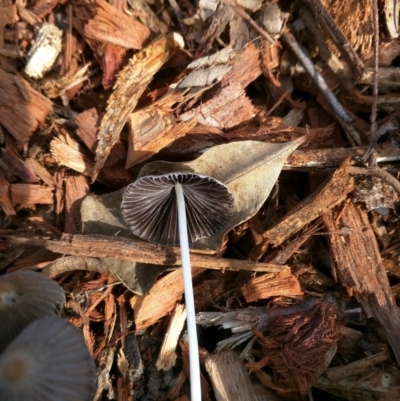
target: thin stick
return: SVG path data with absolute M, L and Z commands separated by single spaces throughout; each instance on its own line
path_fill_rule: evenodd
M 197 333 L 195 311 L 193 287 L 191 272 L 189 247 L 184 196 L 182 186 L 179 184 L 175 184 L 175 190 L 177 199 L 178 219 L 180 242 L 182 266 L 184 282 L 185 297 L 185 301 L 187 313 L 187 323 L 189 339 L 190 378 L 191 396 L 191 401 L 201 401 L 200 363 L 199 358 L 198 342 Z
M 313 81 L 321 91 L 321 93 L 325 99 L 333 109 L 337 116 L 349 139 L 353 145 L 361 146 L 361 139 L 358 133 L 355 129 L 351 129 L 352 118 L 350 116 L 335 96 L 327 84 L 322 76 L 315 67 L 311 59 L 305 50 L 301 47 L 290 33 L 285 32 L 281 34 L 281 38 L 284 42 L 297 57 Z
M 270 44 L 274 44 L 275 42 L 273 38 L 263 29 L 255 22 L 254 22 L 248 14 L 237 4 L 235 0 L 223 0 L 223 3 L 233 8 L 234 12 L 237 14 L 247 22 L 250 26 L 267 40 Z
M 379 138 L 379 131 L 377 128 L 377 124 L 376 120 L 377 116 L 378 94 L 378 77 L 379 55 L 379 16 L 378 9 L 377 0 L 372 0 L 373 10 L 373 16 L 374 38 L 374 58 L 373 81 L 373 94 L 371 114 L 370 120 L 371 122 L 370 145 L 366 153 L 363 157 L 364 162 L 368 159 L 377 143 Z
M 388 184 L 400 195 L 400 182 L 392 175 L 385 170 L 379 167 L 376 167 L 369 169 L 358 167 L 351 167 L 349 171 L 351 175 L 352 174 L 358 174 L 365 175 L 374 176 L 379 178 Z

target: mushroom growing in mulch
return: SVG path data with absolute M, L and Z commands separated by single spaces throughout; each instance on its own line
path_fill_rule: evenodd
M 127 187 L 124 193 L 121 208 L 122 215 L 132 232 L 143 239 L 160 244 L 169 245 L 180 245 L 184 281 L 185 301 L 187 312 L 187 322 L 189 341 L 191 396 L 191 401 L 201 401 L 200 368 L 193 290 L 190 261 L 189 244 L 201 238 L 210 236 L 221 230 L 233 215 L 233 198 L 227 187 L 223 183 L 205 175 L 189 172 L 176 172 L 163 175 L 142 177 Z
M 18 271 L 0 276 L 0 352 L 26 327 L 33 321 L 46 316 L 54 316 L 59 314 L 64 302 L 64 289 L 53 280 L 41 273 L 27 270 L 25 271 Z
M 96 388 L 96 368 L 85 342 L 82 333 L 71 324 L 59 317 L 46 317 L 35 321 L 23 330 L 20 334 L 6 349 L 0 356 L 0 399 L 8 401 L 92 401 Z

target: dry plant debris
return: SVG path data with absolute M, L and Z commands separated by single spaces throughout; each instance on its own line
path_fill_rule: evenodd
M 124 188 L 141 177 L 182 172 L 208 175 L 226 184 L 233 197 L 233 215 L 217 234 L 192 244 L 190 252 L 197 319 L 203 400 L 345 401 L 386 401 L 399 399 L 400 339 L 400 222 L 399 218 L 400 174 L 400 71 L 399 12 L 397 0 L 292 0 L 168 0 L 138 1 L 74 0 L 0 0 L 0 275 L 37 269 L 56 280 L 67 294 L 62 314 L 82 332 L 97 368 L 97 390 L 93 401 L 124 401 L 189 400 L 189 356 L 183 304 L 184 291 L 179 247 L 146 243 L 133 235 L 121 218 L 121 204 Z M 9 300 L 5 289 L 0 286 L 0 306 Z

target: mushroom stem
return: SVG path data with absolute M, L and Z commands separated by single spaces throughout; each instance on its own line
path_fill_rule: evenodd
M 190 377 L 191 395 L 191 401 L 201 401 L 200 367 L 199 356 L 195 311 L 193 288 L 190 259 L 188 237 L 188 231 L 186 219 L 185 201 L 184 198 L 182 185 L 178 183 L 174 185 L 177 199 L 178 221 L 180 244 L 182 265 L 184 282 L 185 301 L 187 312 L 187 324 L 189 340 Z

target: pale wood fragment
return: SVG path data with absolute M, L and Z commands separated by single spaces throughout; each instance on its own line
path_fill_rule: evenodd
M 241 288 L 242 294 L 247 302 L 253 302 L 262 299 L 264 299 L 275 296 L 279 296 L 294 297 L 303 295 L 298 279 L 289 271 L 285 271 L 280 273 L 268 273 L 258 277 L 252 278 L 245 283 Z
M 177 302 L 181 300 L 184 290 L 182 271 L 179 269 L 172 272 L 158 280 L 147 295 L 141 296 L 134 295 L 130 302 L 134 312 L 135 326 L 138 331 L 146 328 L 157 322 L 158 320 L 172 312 Z M 206 270 L 202 268 L 192 267 L 192 278 L 195 279 L 201 276 Z
M 77 143 L 75 143 L 76 147 L 72 147 L 59 138 L 56 138 L 51 141 L 50 146 L 51 151 L 52 155 L 56 160 L 60 164 L 69 168 L 73 170 L 81 173 L 87 176 L 91 176 L 93 169 L 93 162 L 91 162 L 87 156 L 86 156 L 80 151 Z
M 246 369 L 243 362 L 237 356 L 234 351 L 231 350 L 227 351 L 223 351 L 215 355 L 210 356 L 206 361 L 206 369 L 210 377 L 217 401 L 233 401 L 256 400 L 257 398 L 247 370 Z
M 334 263 L 334 273 L 345 287 L 348 293 L 356 298 L 361 304 L 367 317 L 376 319 L 381 325 L 393 350 L 397 363 L 400 363 L 400 312 L 392 296 L 386 272 L 382 262 L 378 245 L 366 213 L 363 209 L 350 201 L 344 208 L 336 219 L 331 215 L 324 215 L 323 220 L 329 233 L 328 238 Z M 348 232 L 348 235 L 344 235 L 339 232 L 344 226 Z
M 41 204 L 53 204 L 54 198 L 53 192 L 54 188 L 31 184 L 12 184 L 10 189 L 11 193 L 11 198 L 14 204 L 19 204 L 24 206 L 28 205 Z
M 185 323 L 186 319 L 186 310 L 184 305 L 180 304 L 176 304 L 170 319 L 166 333 L 164 337 L 163 341 L 157 361 L 156 366 L 158 370 L 168 370 L 174 366 L 176 361 L 177 356 L 175 351 L 178 343 L 179 337 Z
M 142 162 L 146 160 L 170 144 L 177 139 L 185 135 L 195 127 L 198 119 L 195 117 L 188 121 L 178 123 L 172 112 L 172 108 L 173 104 L 183 100 L 183 94 L 172 90 L 163 97 L 142 110 L 136 111 L 129 116 L 129 125 L 130 129 L 129 144 L 129 148 L 126 163 L 126 168 Z

